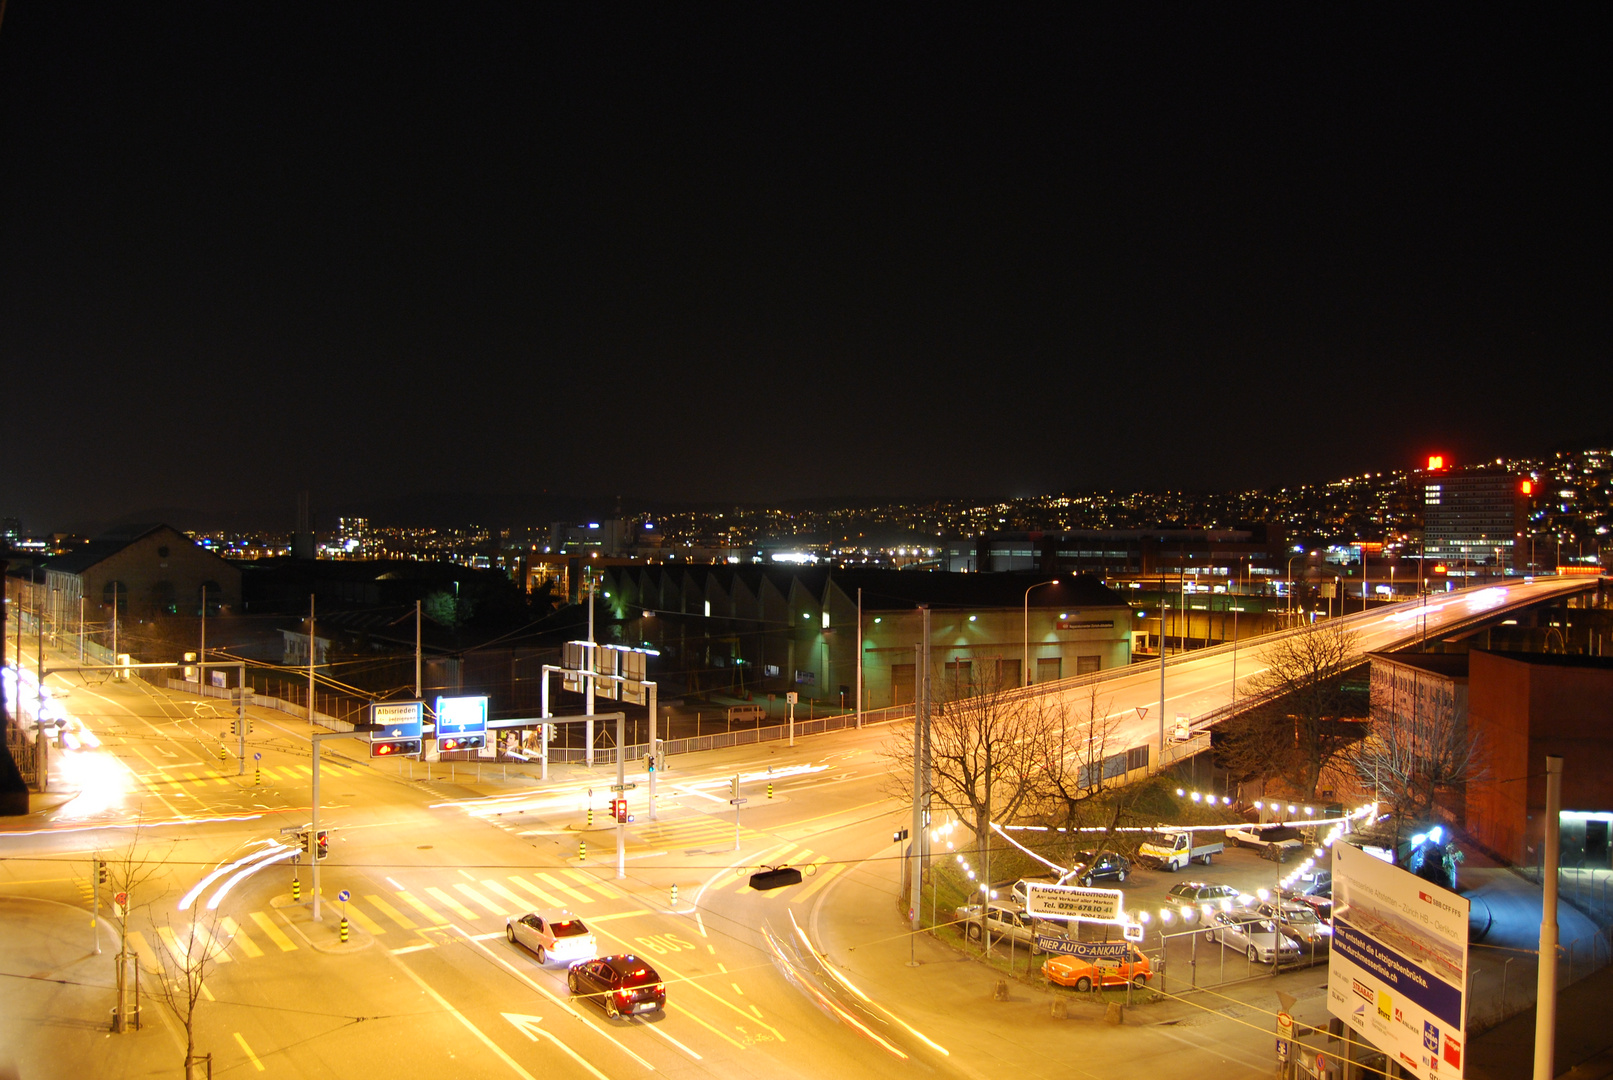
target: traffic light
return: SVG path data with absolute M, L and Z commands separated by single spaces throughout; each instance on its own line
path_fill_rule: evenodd
M 407 739 L 371 743 L 370 754 L 372 758 L 392 756 L 419 754 L 421 750 L 421 739 Z
M 614 819 L 619 823 L 626 823 L 628 818 L 627 799 L 623 797 L 612 799 L 611 807 Z
M 326 831 L 320 830 L 316 836 L 316 843 L 317 859 L 323 860 L 329 855 L 328 839 L 328 835 Z
M 484 746 L 484 735 L 468 735 L 439 739 L 439 750 L 443 752 L 458 750 L 478 749 Z
M 312 841 L 312 834 L 307 830 L 302 830 L 297 833 L 297 849 L 301 854 L 310 856 L 313 854 Z
M 100 885 L 106 885 L 109 881 L 109 874 L 108 865 L 105 860 L 96 860 L 97 880 Z
M 251 718 L 247 718 L 244 722 L 240 718 L 231 719 L 230 730 L 231 737 L 238 737 L 243 734 L 242 727 L 244 723 L 244 734 L 251 734 L 253 729 L 253 723 Z

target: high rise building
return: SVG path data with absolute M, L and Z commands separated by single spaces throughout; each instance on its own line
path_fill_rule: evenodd
M 1424 558 L 1444 564 L 1450 577 L 1471 577 L 1486 574 L 1515 572 L 1514 548 L 1524 534 L 1527 504 L 1523 479 L 1504 471 L 1452 470 L 1434 467 L 1432 460 L 1422 479 L 1424 518 Z

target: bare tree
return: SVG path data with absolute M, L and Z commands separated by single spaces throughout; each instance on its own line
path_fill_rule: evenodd
M 158 998 L 171 1009 L 184 1028 L 186 1037 L 185 1080 L 192 1080 L 202 1063 L 195 1053 L 195 1029 L 198 1004 L 204 992 L 205 981 L 226 944 L 220 933 L 220 921 L 216 911 L 204 910 L 195 912 L 193 918 L 176 930 L 170 922 L 166 927 L 168 934 L 160 934 L 167 948 L 158 950 L 161 971 L 156 990 Z
M 1251 693 L 1264 702 L 1246 715 L 1224 725 L 1224 738 L 1217 755 L 1224 766 L 1245 778 L 1285 776 L 1305 799 L 1314 799 L 1319 777 L 1360 735 L 1341 723 L 1357 705 L 1356 697 L 1343 688 L 1343 675 L 1361 662 L 1358 634 L 1332 622 L 1305 625 L 1279 639 L 1259 654 L 1264 669 L 1248 681 Z
M 127 844 L 110 854 L 106 861 L 111 898 L 118 910 L 119 950 L 116 960 L 117 1007 L 114 1022 L 114 1031 L 122 1032 L 131 1012 L 128 973 L 138 961 L 128 950 L 129 923 L 132 911 L 137 907 L 146 908 L 162 893 L 153 883 L 168 861 L 168 854 L 157 850 L 154 845 L 142 842 L 144 829 L 138 822 L 131 832 Z M 138 1009 L 139 1004 L 137 996 L 133 1003 L 133 1009 Z M 118 896 L 123 898 L 121 904 L 115 903 Z
M 1102 849 L 1109 845 L 1126 811 L 1135 800 L 1142 786 L 1126 783 L 1124 751 L 1113 753 L 1110 739 L 1119 726 L 1120 718 L 1108 716 L 1110 702 L 1100 703 L 1094 683 L 1083 706 L 1074 710 L 1061 701 L 1051 703 L 1037 727 L 1044 738 L 1040 767 L 1034 775 L 1034 796 L 1048 823 L 1063 827 L 1061 853 L 1067 864 L 1073 866 L 1078 851 L 1089 847 Z M 1106 829 L 1101 836 L 1076 830 L 1097 826 Z
M 1466 784 L 1486 778 L 1487 763 L 1479 733 L 1470 731 L 1453 698 L 1434 683 L 1414 685 L 1409 693 L 1401 694 L 1390 680 L 1375 681 L 1372 690 L 1370 735 L 1350 750 L 1349 761 L 1361 782 L 1372 786 L 1380 800 L 1393 805 L 1397 843 L 1403 823 L 1433 821 L 1439 816 L 1441 795 L 1465 796 Z
M 990 885 L 991 823 L 1013 820 L 1032 797 L 1045 750 L 1045 740 L 1040 729 L 1043 713 L 1023 695 L 1012 694 L 996 677 L 981 681 L 966 679 L 958 696 L 938 704 L 931 714 L 930 747 L 932 797 L 974 835 L 981 883 Z M 907 793 L 913 772 L 913 730 L 904 727 L 896 731 L 887 754 L 892 766 L 892 789 Z M 982 936 L 985 932 L 985 905 L 981 905 Z

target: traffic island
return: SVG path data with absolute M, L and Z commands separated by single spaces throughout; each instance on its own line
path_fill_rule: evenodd
M 269 906 L 280 913 L 287 927 L 310 947 L 319 952 L 340 955 L 362 951 L 375 943 L 374 935 L 353 921 L 342 918 L 340 901 L 322 900 L 322 921 L 313 921 L 311 898 L 304 894 L 295 899 L 288 893 L 275 896 L 269 902 Z

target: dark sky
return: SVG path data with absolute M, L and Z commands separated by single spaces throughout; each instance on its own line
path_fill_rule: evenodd
M 1608 9 L 1604 6 L 1470 7 L 1122 5 L 1099 19 L 976 8 L 879 6 L 843 19 L 793 5 L 100 5 L 12 0 L 0 31 L 0 449 L 0 510 L 44 530 L 171 506 L 289 521 L 296 491 L 310 489 L 322 517 L 439 492 L 556 492 L 655 499 L 766 499 L 825 495 L 1024 494 L 1085 488 L 1227 488 L 1315 480 L 1411 464 L 1432 447 L 1464 459 L 1604 438 L 1609 424 Z

